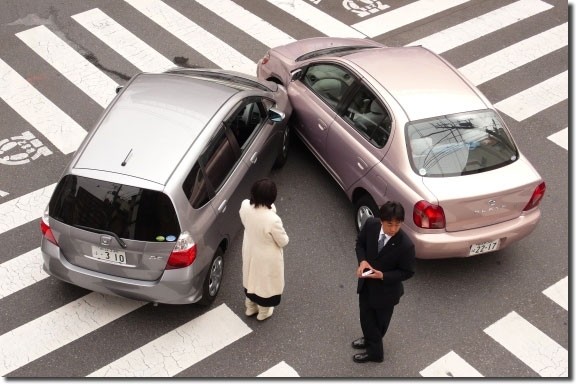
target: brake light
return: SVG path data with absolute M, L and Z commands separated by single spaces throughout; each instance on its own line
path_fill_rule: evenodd
M 179 237 L 172 252 L 171 253 L 168 260 L 166 269 L 177 269 L 187 267 L 193 263 L 196 257 L 197 249 L 196 245 L 193 240 L 189 232 L 183 232 Z
M 40 225 L 43 236 L 45 239 L 56 245 L 58 245 L 49 224 L 49 219 L 48 208 L 46 208 L 41 219 Z
M 268 63 L 270 58 L 270 54 L 268 51 L 264 56 L 261 61 L 261 64 L 264 65 Z
M 413 220 L 416 226 L 421 228 L 434 229 L 440 229 L 445 228 L 446 223 L 445 216 L 442 206 L 432 204 L 423 200 L 418 202 L 414 205 L 413 216 Z
M 546 186 L 545 182 L 542 182 L 542 183 L 538 185 L 534 191 L 530 200 L 523 210 L 526 211 L 530 210 L 538 206 L 544 196 L 546 190 Z

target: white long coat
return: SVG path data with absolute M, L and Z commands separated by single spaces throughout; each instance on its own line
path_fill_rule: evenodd
M 276 213 L 276 209 L 273 204 L 271 209 L 264 206 L 256 208 L 246 199 L 242 203 L 239 211 L 244 230 L 242 249 L 243 269 L 243 285 L 247 292 L 255 294 L 263 298 L 267 298 L 282 294 L 284 287 L 284 270 L 283 247 L 288 244 L 289 238 L 284 229 L 281 219 Z

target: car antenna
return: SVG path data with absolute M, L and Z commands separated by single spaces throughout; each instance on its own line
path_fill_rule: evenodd
M 125 166 L 126 165 L 129 158 L 130 157 L 133 150 L 134 149 L 131 149 L 124 160 L 121 164 L 121 166 Z

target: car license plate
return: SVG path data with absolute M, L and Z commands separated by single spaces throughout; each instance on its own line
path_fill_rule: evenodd
M 478 244 L 473 244 L 470 248 L 469 256 L 470 255 L 476 255 L 480 254 L 497 250 L 499 248 L 500 240 L 501 239 L 497 239 L 495 240 L 486 242 Z
M 93 258 L 106 262 L 125 265 L 126 263 L 126 256 L 124 251 L 113 250 L 96 246 L 92 246 L 92 254 Z

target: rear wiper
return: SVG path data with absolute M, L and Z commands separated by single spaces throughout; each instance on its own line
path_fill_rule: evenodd
M 114 237 L 121 246 L 123 249 L 127 248 L 127 246 L 125 242 L 115 233 L 110 231 L 103 230 L 89 227 L 80 225 L 74 225 L 74 224 L 71 226 L 81 229 L 93 232 L 102 234 L 106 234 Z

